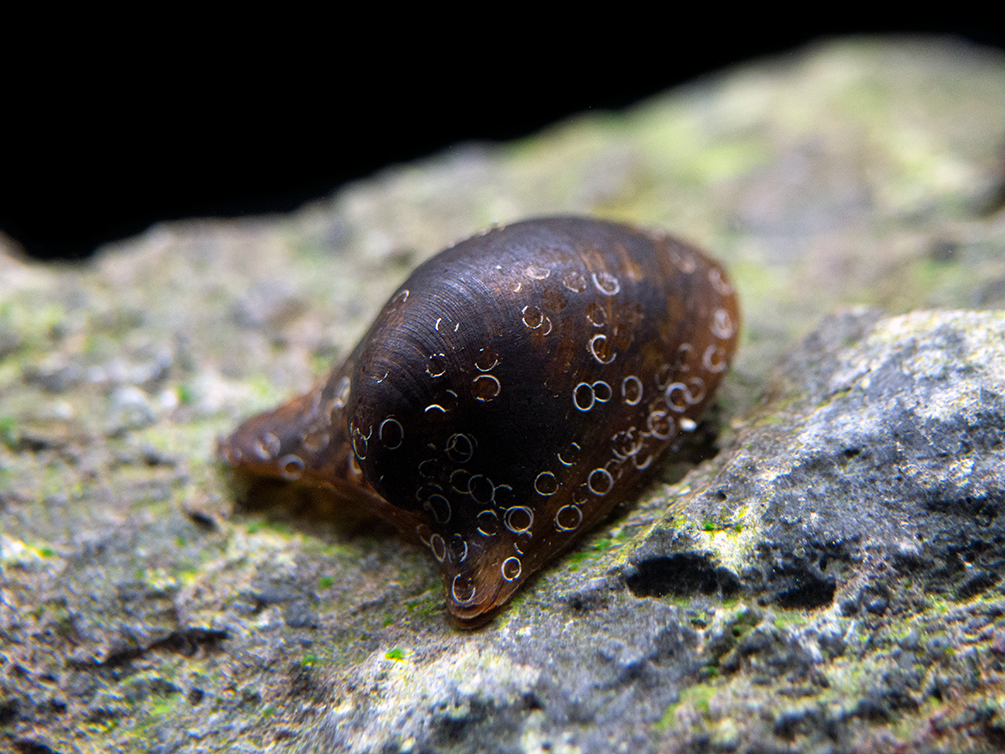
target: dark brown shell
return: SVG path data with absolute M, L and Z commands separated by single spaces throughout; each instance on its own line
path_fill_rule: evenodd
M 601 519 L 651 476 L 662 453 L 697 423 L 734 355 L 740 318 L 734 291 L 722 267 L 693 247 L 665 235 L 587 218 L 561 217 L 519 222 L 463 241 L 420 266 L 387 303 L 352 355 L 315 391 L 244 423 L 220 447 L 226 462 L 251 472 L 329 487 L 381 514 L 423 542 L 440 564 L 450 609 L 461 623 L 476 624 L 511 597 L 527 577 Z

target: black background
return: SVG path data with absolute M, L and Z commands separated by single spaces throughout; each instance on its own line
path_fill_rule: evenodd
M 456 18 L 393 19 L 396 31 L 390 34 L 379 9 L 351 23 L 337 17 L 260 19 L 253 25 L 200 24 L 199 19 L 174 19 L 152 35 L 133 27 L 126 42 L 113 31 L 75 34 L 72 19 L 55 38 L 31 30 L 32 42 L 6 59 L 0 129 L 7 134 L 0 177 L 0 228 L 35 258 L 83 259 L 102 243 L 136 234 L 158 220 L 200 216 L 233 216 L 288 211 L 330 193 L 343 182 L 471 140 L 500 141 L 530 134 L 567 115 L 590 110 L 619 109 L 681 82 L 751 58 L 785 53 L 818 39 L 854 33 L 938 33 L 1003 49 L 1005 34 L 999 21 L 947 17 L 787 26 L 759 17 L 736 19 L 726 10 L 709 9 L 704 18 L 686 24 L 640 17 L 593 18 L 575 25 L 514 16 L 493 25 L 465 23 L 465 31 L 453 31 Z

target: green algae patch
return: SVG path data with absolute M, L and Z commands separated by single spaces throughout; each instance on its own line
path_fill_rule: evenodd
M 697 684 L 683 689 L 680 693 L 678 702 L 669 705 L 658 722 L 653 725 L 653 730 L 661 734 L 666 734 L 678 726 L 677 716 L 679 711 L 689 707 L 697 711 L 702 718 L 706 720 L 710 719 L 710 702 L 717 690 L 715 686 L 708 684 Z
M 419 596 L 408 600 L 405 603 L 406 612 L 422 618 L 428 618 L 443 611 L 443 600 L 439 590 L 438 584 L 431 589 Z

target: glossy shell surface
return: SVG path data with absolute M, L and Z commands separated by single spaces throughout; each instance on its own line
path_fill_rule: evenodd
M 356 349 L 315 391 L 245 423 L 220 445 L 224 460 L 247 471 L 328 487 L 386 517 L 424 544 L 441 566 L 449 609 L 462 623 L 477 624 L 508 599 L 529 576 L 633 493 L 651 476 L 661 455 L 695 426 L 733 357 L 740 320 L 735 293 L 722 267 L 695 248 L 666 235 L 593 219 L 560 216 L 501 227 L 457 244 L 420 266 L 390 299 Z

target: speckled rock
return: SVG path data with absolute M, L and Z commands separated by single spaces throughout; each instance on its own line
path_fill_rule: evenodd
M 749 418 L 735 442 L 741 445 L 692 500 L 681 501 L 687 526 L 660 525 L 633 554 L 628 584 L 635 593 L 688 595 L 696 592 L 756 595 L 761 604 L 819 609 L 839 602 L 844 615 L 882 614 L 918 592 L 968 599 L 994 589 L 1005 575 L 1005 522 L 999 516 L 1005 497 L 1005 327 L 1000 312 L 919 312 L 883 320 L 875 310 L 857 310 L 834 315 L 783 360 L 767 389 L 768 403 Z M 914 587 L 910 590 L 886 581 L 908 576 Z
M 917 312 L 893 318 L 864 308 L 834 314 L 779 363 L 762 403 L 746 418 L 729 451 L 686 480 L 688 487 L 671 512 L 635 541 L 622 572 L 625 585 L 635 596 L 687 598 L 691 605 L 721 605 L 726 598 L 777 610 L 774 625 L 756 617 L 739 637 L 712 628 L 704 645 L 713 649 L 721 680 L 712 686 L 720 708 L 703 719 L 667 727 L 679 733 L 672 750 L 698 750 L 720 721 L 746 719 L 741 740 L 772 742 L 781 749 L 797 737 L 802 747 L 879 748 L 883 735 L 862 733 L 860 720 L 892 722 L 914 714 L 915 744 L 938 742 L 924 709 L 954 687 L 957 703 L 978 710 L 1001 692 L 1002 666 L 992 642 L 1005 624 L 1005 524 L 1002 520 L 1005 493 L 1005 312 Z M 743 687 L 752 677 L 788 688 L 801 702 L 776 705 L 770 726 L 750 714 L 751 695 Z M 986 730 L 973 729 L 958 739 L 994 740 L 1004 720 L 995 711 Z

